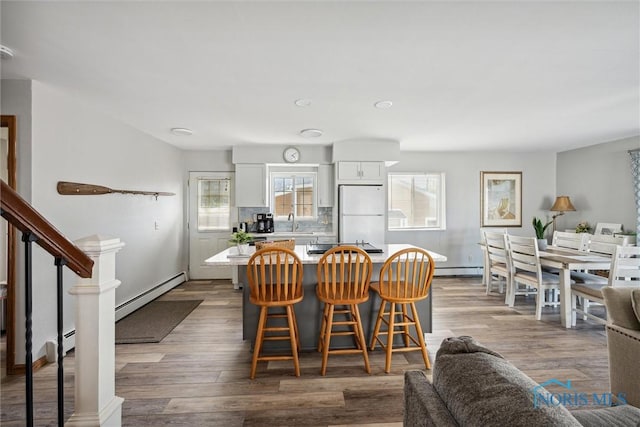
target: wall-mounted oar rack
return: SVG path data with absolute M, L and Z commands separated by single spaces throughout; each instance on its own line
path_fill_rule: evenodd
M 57 184 L 57 190 L 60 195 L 99 195 L 115 193 L 127 194 L 146 195 L 156 196 L 156 201 L 158 196 L 172 196 L 176 193 L 166 192 L 145 191 L 133 190 L 128 190 L 114 189 L 104 186 L 81 183 L 59 181 Z

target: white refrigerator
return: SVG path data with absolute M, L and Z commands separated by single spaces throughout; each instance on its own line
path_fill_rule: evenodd
M 339 190 L 338 223 L 339 243 L 345 243 L 366 242 L 376 246 L 384 244 L 386 227 L 385 220 L 385 196 L 383 186 L 377 185 L 340 185 Z

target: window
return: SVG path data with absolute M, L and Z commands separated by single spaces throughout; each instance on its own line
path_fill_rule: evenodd
M 230 207 L 231 203 L 230 194 L 230 180 L 227 178 L 216 178 L 212 179 L 206 178 L 198 178 L 197 183 L 198 211 L 198 231 L 230 230 Z
M 444 179 L 444 173 L 424 173 L 420 174 L 400 173 L 388 173 L 388 202 L 389 206 L 388 219 L 388 226 L 389 230 L 413 229 L 435 229 L 440 230 L 446 228 L 445 220 Z
M 273 172 L 271 175 L 271 205 L 275 219 L 287 219 L 290 213 L 295 214 L 296 219 L 314 219 L 316 216 L 316 173 L 308 172 Z

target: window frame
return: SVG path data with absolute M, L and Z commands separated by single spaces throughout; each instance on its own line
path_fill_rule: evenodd
M 416 231 L 441 231 L 446 230 L 446 177 L 444 172 L 387 172 L 388 213 L 387 218 L 387 230 L 391 232 Z M 438 202 L 437 211 L 439 222 L 438 226 L 417 226 L 395 227 L 390 227 L 390 217 L 389 213 L 392 209 L 392 178 L 399 176 L 408 176 L 412 178 L 411 203 L 414 203 L 415 194 L 413 189 L 415 177 L 419 176 L 423 177 L 428 176 L 438 176 L 440 181 L 439 186 L 440 197 L 435 200 Z
M 310 216 L 295 215 L 295 220 L 314 221 L 318 219 L 318 177 L 317 168 L 298 168 L 289 167 L 285 168 L 275 168 L 269 172 L 269 199 L 274 221 L 277 220 L 281 221 L 288 220 L 288 215 L 277 215 L 275 184 L 274 180 L 278 178 L 292 178 L 295 183 L 295 178 L 303 176 L 312 178 L 312 185 L 313 193 L 311 199 L 312 205 L 311 207 L 312 215 Z M 296 205 L 297 191 L 292 192 L 294 199 L 293 204 Z
M 207 233 L 226 232 L 232 230 L 232 211 L 234 206 L 233 193 L 233 179 L 227 176 L 220 175 L 220 176 L 195 177 L 196 193 L 196 213 L 195 217 L 196 221 L 196 230 L 200 233 Z M 220 184 L 224 182 L 227 186 L 228 198 L 228 212 L 226 218 L 225 224 L 218 227 L 202 227 L 200 221 L 201 209 L 215 209 L 218 207 L 212 206 L 206 207 L 202 205 L 201 185 L 205 181 L 216 181 Z M 222 194 L 218 194 L 219 197 Z

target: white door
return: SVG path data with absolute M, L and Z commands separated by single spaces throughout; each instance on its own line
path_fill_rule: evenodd
M 218 279 L 231 278 L 231 267 L 208 266 L 203 261 L 228 247 L 233 224 L 237 223 L 237 211 L 233 198 L 234 172 L 190 172 L 189 183 L 189 275 L 190 279 Z

